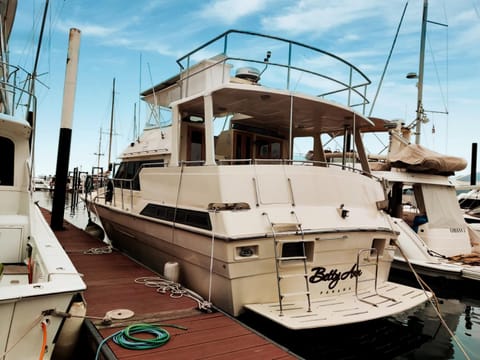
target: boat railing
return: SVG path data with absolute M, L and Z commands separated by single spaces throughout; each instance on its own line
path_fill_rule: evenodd
M 179 162 L 180 167 L 181 166 L 201 166 L 205 164 L 205 161 L 203 160 L 189 160 L 187 161 L 183 160 Z
M 316 166 L 327 167 L 331 166 L 340 167 L 345 170 L 349 170 L 363 174 L 367 174 L 368 173 L 357 167 L 328 161 L 301 160 L 293 159 L 255 159 L 249 158 L 247 159 L 218 159 L 217 162 L 218 165 L 285 165 L 308 166 Z
M 130 210 L 133 209 L 133 192 L 135 188 L 134 183 L 136 180 L 138 183 L 138 177 L 136 178 L 113 178 L 114 185 L 114 189 L 116 188 L 120 188 L 120 195 L 121 209 L 125 211 L 125 197 L 128 196 L 130 201 Z M 117 206 L 117 202 L 116 191 L 112 191 L 112 198 L 111 203 L 112 201 L 113 206 Z M 128 195 L 125 195 L 126 190 L 128 193 Z M 105 201 L 107 202 L 106 196 Z
M 217 164 L 220 165 L 284 165 L 305 166 L 338 167 L 344 170 L 347 170 L 371 177 L 375 177 L 372 174 L 352 165 L 348 165 L 329 161 L 301 160 L 295 159 L 270 159 L 266 158 L 262 159 L 245 158 L 241 159 L 217 159 Z M 145 163 L 140 166 L 133 177 L 128 179 L 114 178 L 113 180 L 121 182 L 124 181 L 134 184 L 135 181 L 139 182 L 139 174 L 142 169 L 147 168 L 159 168 L 168 167 L 168 162 L 156 162 L 154 163 Z M 183 160 L 179 162 L 179 166 L 201 166 L 205 164 L 205 160 Z M 129 185 L 128 188 L 136 189 L 134 185 Z
M 327 161 L 302 160 L 282 159 L 250 159 L 225 159 L 217 160 L 217 164 L 226 166 L 255 165 L 275 165 L 306 166 L 331 167 L 336 167 L 342 170 L 350 171 L 367 176 L 381 183 L 385 189 L 384 179 L 365 171 L 357 167 L 344 164 Z M 133 207 L 134 191 L 140 189 L 139 184 L 139 175 L 141 170 L 145 168 L 163 168 L 168 166 L 168 163 L 162 162 L 144 163 L 139 167 L 132 178 L 125 178 L 113 177 L 114 187 L 120 190 L 120 200 L 122 210 L 125 210 L 125 204 L 127 200 L 130 204 L 130 211 Z M 190 166 L 200 166 L 204 164 L 204 160 L 195 160 L 191 161 L 179 161 L 179 167 Z M 113 206 L 117 206 L 116 191 L 112 192 L 112 202 Z M 100 197 L 106 200 L 105 196 Z M 101 198 L 97 196 L 97 201 Z
M 219 64 L 235 63 L 242 67 L 249 65 L 260 65 L 265 67 L 258 76 L 264 76 L 270 87 L 280 88 L 295 91 L 300 87 L 302 91 L 321 97 L 337 100 L 334 96 L 346 94 L 348 106 L 366 106 L 369 102 L 366 96 L 367 87 L 371 82 L 366 75 L 351 63 L 329 52 L 299 42 L 253 32 L 234 30 L 229 30 L 198 47 L 177 60 L 181 72 L 183 72 L 181 86 L 188 88 L 190 79 L 195 75 Z M 222 56 L 218 57 L 208 66 L 198 70 L 193 65 L 193 59 L 204 58 L 201 54 L 215 52 L 215 48 Z M 266 71 L 270 67 L 278 69 L 269 76 Z M 248 52 L 249 57 L 241 56 L 244 52 Z M 251 42 L 260 40 L 260 46 Z M 280 76 L 279 71 L 284 70 L 284 76 Z M 264 57 L 265 49 L 269 49 L 266 57 Z M 292 78 L 296 75 L 296 79 Z
M 27 119 L 26 114 L 32 103 L 35 109 L 35 98 L 31 92 L 30 86 L 32 79 L 32 75 L 22 68 L 0 61 L 0 112 L 11 116 L 15 115 L 17 110 L 23 109 L 23 118 Z

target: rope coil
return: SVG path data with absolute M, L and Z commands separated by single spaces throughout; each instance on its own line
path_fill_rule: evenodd
M 193 291 L 183 287 L 181 284 L 159 277 L 141 277 L 136 279 L 135 278 L 135 283 L 146 285 L 144 286 L 155 288 L 158 293 L 167 294 L 165 293 L 170 292 L 170 297 L 175 298 L 180 298 L 184 296 L 189 298 L 197 302 L 199 310 L 208 312 L 212 312 L 212 306 L 211 302 L 204 299 L 198 294 Z

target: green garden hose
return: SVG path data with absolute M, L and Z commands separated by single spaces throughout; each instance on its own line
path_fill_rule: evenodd
M 157 348 L 167 343 L 170 338 L 169 332 L 158 325 L 141 323 L 139 324 L 135 324 L 128 326 L 122 330 L 116 332 L 105 338 L 98 346 L 95 359 L 99 358 L 101 348 L 108 340 L 112 339 L 115 343 L 124 348 L 132 350 L 144 350 Z M 140 333 L 145 333 L 153 335 L 155 338 L 139 338 L 132 335 L 137 334 Z M 187 330 L 187 328 L 181 326 L 170 324 L 161 324 L 161 326 L 172 327 Z

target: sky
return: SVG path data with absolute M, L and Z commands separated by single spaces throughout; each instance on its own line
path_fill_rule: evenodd
M 229 29 L 251 31 L 298 41 L 337 55 L 359 68 L 372 82 L 367 94 L 371 102 L 379 91 L 373 108 L 367 107 L 366 114 L 387 119 L 400 119 L 409 125 L 416 117 L 417 81 L 405 78 L 407 73 L 418 72 L 421 24 L 423 7 L 423 0 L 305 0 L 301 1 L 281 0 L 137 0 L 50 0 L 37 71 L 36 93 L 38 100 L 35 158 L 35 175 L 55 175 L 61 117 L 69 30 L 76 27 L 81 33 L 79 60 L 73 118 L 69 168 L 90 172 L 93 166 L 107 167 L 109 130 L 114 101 L 111 161 L 117 161 L 117 157 L 134 137 L 134 123 L 146 123 L 149 110 L 139 97 L 141 92 L 178 73 L 177 59 L 198 46 Z M 429 121 L 422 126 L 421 144 L 437 152 L 465 158 L 469 164 L 460 174 L 469 172 L 472 145 L 480 141 L 480 90 L 480 0 L 429 0 L 423 102 Z M 32 71 L 45 1 L 37 0 L 20 0 L 10 42 L 10 61 Z M 382 83 L 379 87 L 401 17 L 407 3 L 406 11 Z M 377 139 L 367 143 L 367 151 L 374 152 L 383 146 Z

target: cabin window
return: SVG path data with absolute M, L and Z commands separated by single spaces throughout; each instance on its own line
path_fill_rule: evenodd
M 251 135 L 246 133 L 236 132 L 235 135 L 235 141 L 234 145 L 235 153 L 235 159 L 251 159 L 252 157 L 252 146 L 253 144 Z
M 122 162 L 119 167 L 114 177 L 114 187 L 121 187 L 125 189 L 140 190 L 140 186 L 138 174 L 141 167 L 164 167 L 164 160 L 151 160 L 149 161 L 138 161 Z
M 277 159 L 281 158 L 281 144 L 278 142 L 273 142 L 275 143 L 271 143 L 270 147 L 271 153 L 272 158 Z
M 178 208 L 148 203 L 140 213 L 141 215 L 158 219 L 182 224 L 207 230 L 212 230 L 209 213 L 205 212 L 187 209 Z
M 257 138 L 256 143 L 255 141 L 256 147 L 256 157 L 262 159 L 281 159 L 282 155 L 282 145 L 280 140 L 275 139 L 261 138 Z
M 204 134 L 203 129 L 196 128 L 192 127 L 189 127 L 189 143 L 187 157 L 188 161 L 200 161 L 205 160 L 204 149 Z
M 304 137 L 295 137 L 293 140 L 293 160 L 303 161 L 304 160 L 313 160 L 314 138 L 311 136 L 306 136 Z
M 10 139 L 0 136 L 0 186 L 14 186 L 14 165 L 15 149 L 13 141 Z

